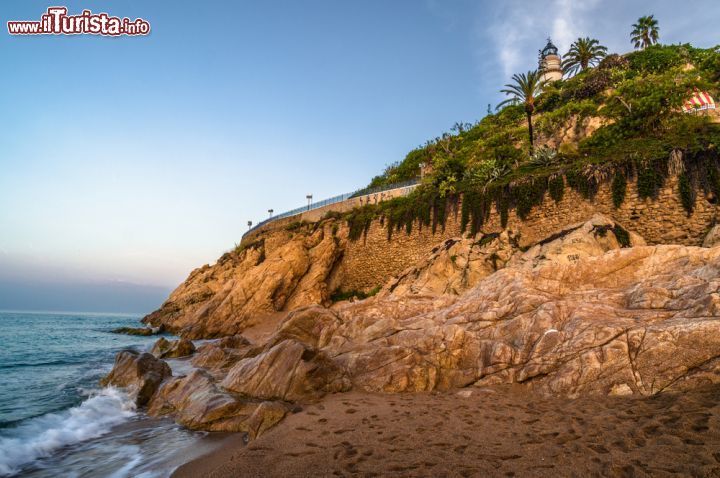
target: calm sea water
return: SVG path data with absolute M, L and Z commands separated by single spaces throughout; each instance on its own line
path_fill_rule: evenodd
M 126 394 L 115 388 L 100 388 L 97 381 L 112 368 L 115 354 L 122 349 L 148 350 L 157 337 L 138 337 L 109 333 L 112 329 L 124 326 L 138 326 L 139 317 L 128 315 L 0 312 L 0 476 L 75 477 L 157 477 L 168 476 L 178 464 L 202 452 L 202 434 L 183 429 L 169 420 L 149 419 L 139 412 Z M 169 361 L 174 372 L 187 366 L 187 362 Z

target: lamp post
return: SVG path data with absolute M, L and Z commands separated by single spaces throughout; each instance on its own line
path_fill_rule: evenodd
M 247 221 L 248 230 L 249 229 L 253 228 L 252 227 L 252 221 Z
M 274 211 L 273 209 L 268 209 L 269 217 L 270 218 L 272 218 L 272 215 Z
M 425 164 L 426 163 L 422 162 L 420 163 L 419 164 L 420 172 L 420 176 L 421 180 L 424 176 L 425 168 Z
M 313 195 L 311 194 L 306 195 L 306 197 L 308 201 L 308 211 L 309 211 L 311 206 Z

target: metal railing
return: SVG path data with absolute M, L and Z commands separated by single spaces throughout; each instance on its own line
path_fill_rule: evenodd
M 420 182 L 419 178 L 413 178 L 415 179 L 408 180 L 390 185 L 386 186 L 379 186 L 372 188 L 368 187 L 355 191 L 351 197 L 356 197 L 373 194 L 390 190 L 416 185 Z
M 413 186 L 418 185 L 421 179 L 417 178 L 399 183 L 383 186 L 371 188 L 363 188 L 352 192 L 339 195 L 313 203 L 308 206 L 299 207 L 273 216 L 258 223 L 248 230 L 244 235 L 249 233 L 273 221 L 297 215 L 333 204 L 339 203 L 354 198 Z

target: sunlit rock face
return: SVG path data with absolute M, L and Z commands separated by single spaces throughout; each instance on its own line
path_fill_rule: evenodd
M 435 302 L 426 313 L 407 315 L 401 312 L 407 297 L 391 297 L 345 305 L 334 310 L 338 320 L 321 331 L 328 339 L 323 351 L 345 367 L 355 386 L 366 390 L 395 392 L 429 390 L 502 383 L 521 383 L 534 390 L 559 395 L 606 394 L 622 390 L 647 396 L 664 390 L 682 389 L 720 380 L 720 312 L 718 308 L 720 248 L 708 249 L 679 246 L 645 246 L 612 250 L 601 255 L 566 262 L 547 260 L 532 268 L 532 255 L 485 278 L 472 290 L 444 305 L 442 298 L 419 298 L 416 302 Z
M 253 341 L 236 333 L 245 321 L 225 319 L 200 321 L 201 327 L 186 329 L 212 336 L 227 328 L 233 334 L 201 345 L 189 360 L 196 369 L 185 376 L 170 378 L 161 361 L 148 354 L 121 353 L 106 383 L 142 388 L 150 415 L 170 415 L 187 427 L 210 430 L 243 431 L 254 437 L 278 421 L 298 403 L 317 400 L 326 394 L 355 390 L 392 393 L 428 391 L 513 383 L 537 393 L 573 397 L 584 395 L 648 395 L 669 391 L 687 390 L 720 380 L 720 249 L 671 245 L 645 246 L 642 239 L 608 217 L 596 216 L 587 222 L 571 225 L 522 251 L 510 231 L 488 238 L 459 239 L 441 244 L 429 256 L 387 284 L 378 296 L 363 301 L 343 302 L 327 307 L 318 304 L 291 309 L 264 338 Z M 332 250 L 319 236 L 310 251 Z M 291 273 L 297 285 L 315 283 L 318 274 L 308 281 Z M 285 290 L 267 278 L 267 289 Z M 284 283 L 288 276 L 280 273 L 273 280 Z M 239 310 L 250 311 L 248 299 Z
M 321 304 L 328 299 L 329 292 L 327 288 L 328 278 L 342 253 L 342 247 L 337 237 L 319 229 L 311 233 L 297 234 L 282 245 L 268 252 L 262 243 L 250 246 L 242 251 L 225 254 L 214 266 L 205 266 L 192 272 L 186 281 L 175 290 L 159 310 L 147 316 L 143 321 L 154 326 L 163 325 L 166 329 L 190 339 L 219 337 L 238 334 L 263 318 L 278 312 L 312 304 Z
M 188 356 L 193 354 L 195 350 L 194 344 L 190 340 L 182 338 L 177 340 L 168 340 L 162 336 L 154 345 L 150 353 L 159 358 L 175 358 Z
M 131 351 L 122 351 L 117 354 L 114 366 L 111 372 L 101 380 L 101 385 L 106 386 L 110 385 L 125 388 L 135 397 L 137 406 L 143 406 L 149 401 L 164 379 L 172 375 L 170 367 L 163 361 L 148 353 L 139 353 Z

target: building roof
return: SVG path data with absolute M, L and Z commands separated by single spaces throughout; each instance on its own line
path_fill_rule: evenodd
M 550 38 L 548 38 L 547 43 L 543 50 L 542 49 L 541 54 L 542 58 L 544 58 L 550 55 L 558 55 L 558 49 L 552 42 Z
M 685 102 L 682 107 L 682 110 L 687 113 L 689 112 L 707 110 L 711 109 L 715 109 L 715 103 L 713 99 L 708 92 L 703 91 L 695 90 L 692 97 Z

